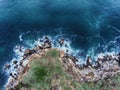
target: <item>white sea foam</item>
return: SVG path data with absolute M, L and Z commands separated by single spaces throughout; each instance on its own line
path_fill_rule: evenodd
M 19 40 L 22 41 L 23 41 L 23 38 L 22 38 L 24 34 L 25 33 L 21 33 L 19 36 Z

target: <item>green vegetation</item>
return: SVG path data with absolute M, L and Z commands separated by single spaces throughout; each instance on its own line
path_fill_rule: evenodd
M 53 51 L 48 51 L 42 58 L 36 59 L 32 61 L 31 61 L 30 65 L 30 69 L 27 75 L 23 77 L 23 81 L 21 82 L 29 84 L 33 87 L 36 89 L 34 90 L 50 90 L 48 89 L 52 88 L 52 86 L 54 87 L 54 81 L 56 78 L 57 76 L 59 80 L 60 79 L 62 75 L 63 77 L 65 73 L 62 66 L 60 61 L 59 60 L 58 54 L 59 54 L 57 50 L 51 50 Z M 51 85 L 52 83 L 53 85 Z
M 39 82 L 43 80 L 46 75 L 47 77 L 47 71 L 45 67 L 37 67 L 39 68 L 35 68 L 34 72 L 35 76 L 37 82 Z
M 50 50 L 52 51 L 48 51 L 42 58 L 35 59 L 30 62 L 30 68 L 27 74 L 27 75 L 24 76 L 22 82 L 25 86 L 26 84 L 28 89 L 29 87 L 29 90 L 59 90 L 59 89 L 62 90 L 120 90 L 120 76 L 118 75 L 115 76 L 112 80 L 108 81 L 103 81 L 101 80 L 97 82 L 89 83 L 80 83 L 75 81 L 72 77 L 67 74 L 63 68 L 63 67 L 59 59 L 59 52 L 56 50 Z M 23 87 L 23 85 L 19 84 L 18 86 L 19 88 Z
M 18 89 L 22 88 L 24 85 L 20 82 L 17 86 Z

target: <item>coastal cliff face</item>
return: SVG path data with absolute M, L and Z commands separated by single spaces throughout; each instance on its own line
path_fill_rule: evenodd
M 19 63 L 19 66 L 16 67 L 18 71 L 17 74 L 10 73 L 10 76 L 9 81 L 6 87 L 6 90 L 119 90 L 120 84 L 120 75 L 119 77 L 120 71 L 120 66 L 119 68 L 120 62 L 120 54 L 113 55 L 109 55 L 98 57 L 98 61 L 97 59 L 95 65 L 92 64 L 92 58 L 90 57 L 86 60 L 86 64 L 82 64 L 80 65 L 76 63 L 79 60 L 74 56 L 69 54 L 68 51 L 69 50 L 65 51 L 61 49 L 55 48 L 53 48 L 51 43 L 47 37 L 46 36 L 46 40 L 42 46 L 37 46 L 31 50 L 30 49 L 26 49 L 23 56 L 23 61 L 22 59 Z M 60 46 L 64 44 L 64 40 L 62 38 L 59 42 Z M 15 61 L 12 63 L 16 64 L 19 62 Z M 6 68 L 9 68 L 9 65 L 7 65 Z

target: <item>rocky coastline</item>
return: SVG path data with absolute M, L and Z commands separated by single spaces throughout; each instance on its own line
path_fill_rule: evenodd
M 104 55 L 100 57 L 99 56 L 93 65 L 92 57 L 88 57 L 86 61 L 86 64 L 76 64 L 77 61 L 79 61 L 76 57 L 70 54 L 69 53 L 67 49 L 66 51 L 56 48 L 52 47 L 52 42 L 46 35 L 42 41 L 43 43 L 40 47 L 39 45 L 37 46 L 32 49 L 26 49 L 24 52 L 23 58 L 20 62 L 16 61 L 11 62 L 14 64 L 14 69 L 18 70 L 17 71 L 16 73 L 12 72 L 9 74 L 10 76 L 6 86 L 6 90 L 12 90 L 10 89 L 16 90 L 16 87 L 19 83 L 24 75 L 26 75 L 29 70 L 29 64 L 33 59 L 34 58 L 41 58 L 45 53 L 46 52 L 52 49 L 55 49 L 59 51 L 59 56 L 61 63 L 63 66 L 65 71 L 74 78 L 75 81 L 82 82 L 93 82 L 101 80 L 109 80 L 113 77 L 118 74 L 120 74 L 120 52 L 119 54 L 111 55 Z M 64 45 L 64 39 L 61 39 L 57 41 L 60 45 L 60 46 Z M 7 64 L 6 63 L 5 68 L 6 70 L 11 68 L 11 65 Z M 20 47 L 20 51 L 22 51 L 21 49 Z

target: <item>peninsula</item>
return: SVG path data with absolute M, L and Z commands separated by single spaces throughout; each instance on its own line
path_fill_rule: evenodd
M 68 50 L 65 51 L 61 49 L 55 48 L 52 45 L 52 43 L 50 39 L 46 36 L 43 41 L 45 43 L 44 44 L 40 46 L 38 45 L 32 49 L 26 49 L 24 53 L 23 58 L 21 61 L 15 61 L 12 63 L 16 66 L 14 67 L 17 71 L 17 73 L 11 72 L 10 75 L 8 82 L 6 86 L 6 90 L 119 90 L 120 88 L 120 75 L 119 77 L 120 71 L 120 54 L 110 55 L 104 55 L 100 57 L 98 57 L 94 65 L 92 62 L 92 57 L 88 57 L 86 61 L 86 64 L 76 64 L 79 60 L 74 56 L 70 54 L 69 54 Z M 60 46 L 64 45 L 64 39 L 61 39 L 57 42 L 61 45 Z M 5 67 L 5 69 L 10 69 L 11 67 L 10 65 L 6 64 Z

